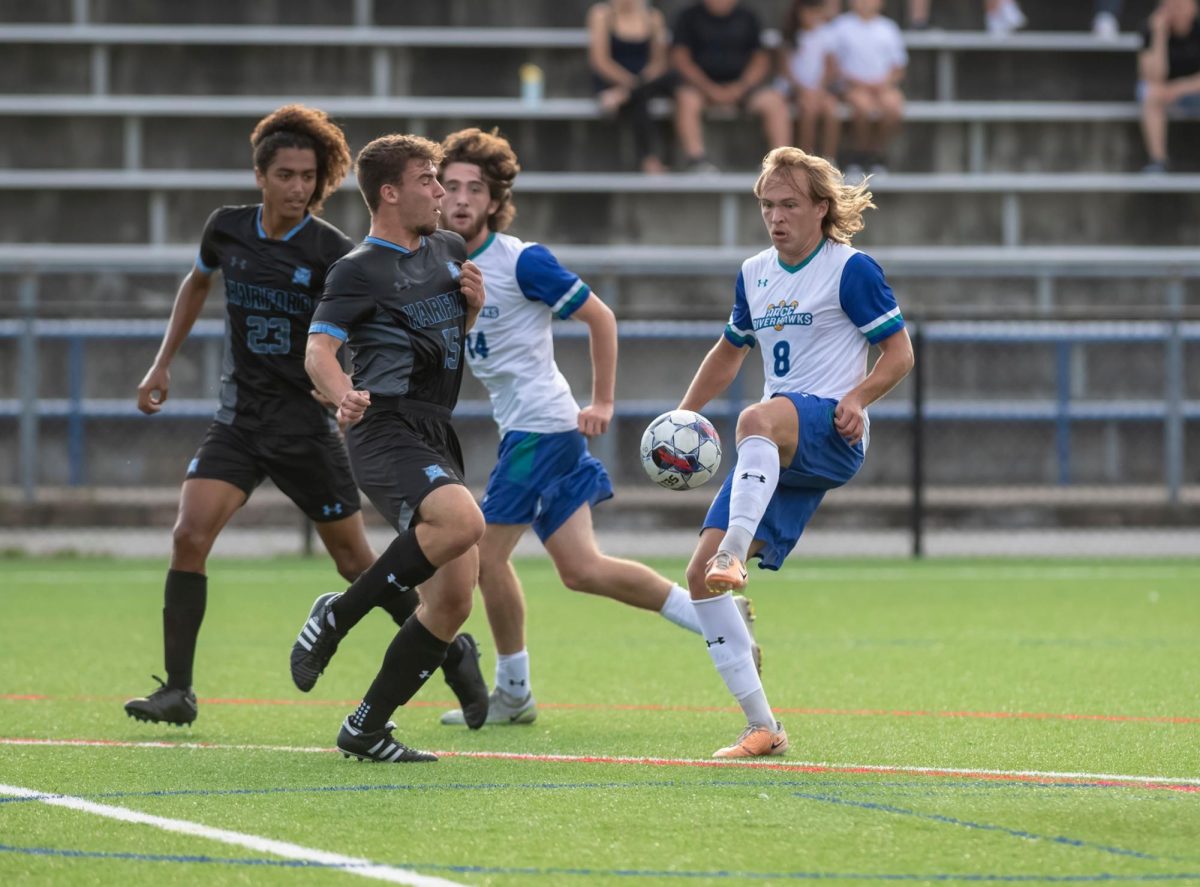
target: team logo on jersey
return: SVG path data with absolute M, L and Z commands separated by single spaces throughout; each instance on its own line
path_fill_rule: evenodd
M 766 312 L 760 317 L 754 318 L 754 330 L 771 327 L 780 332 L 784 327 L 793 325 L 808 326 L 812 324 L 813 318 L 812 313 L 797 311 L 798 302 L 794 300 L 789 302 L 782 300 L 778 303 L 766 305 Z
M 457 281 L 461 276 L 461 269 L 459 264 L 453 261 L 447 261 L 446 264 L 447 268 L 450 273 L 453 280 Z
M 440 478 L 448 478 L 449 475 L 440 465 L 434 464 L 427 466 L 423 469 L 429 481 L 432 482 Z
M 295 267 L 292 279 L 292 283 L 303 286 L 307 286 L 311 285 L 311 271 L 308 267 Z
M 485 318 L 496 318 L 500 315 L 500 310 L 498 306 L 484 306 L 480 312 L 480 317 Z

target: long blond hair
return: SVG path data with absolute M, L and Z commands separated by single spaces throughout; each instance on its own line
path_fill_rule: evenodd
M 778 147 L 769 152 L 763 160 L 761 173 L 754 187 L 754 195 L 760 198 L 769 180 L 777 174 L 787 176 L 798 191 L 805 193 L 815 202 L 826 201 L 828 209 L 822 221 L 822 233 L 832 241 L 849 245 L 852 237 L 864 228 L 863 213 L 866 209 L 875 208 L 866 180 L 854 185 L 847 185 L 839 171 L 824 158 L 809 154 L 796 147 Z

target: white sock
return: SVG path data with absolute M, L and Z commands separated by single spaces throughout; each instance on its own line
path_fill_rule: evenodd
M 761 682 L 753 661 L 750 636 L 730 592 L 717 597 L 692 601 L 711 657 L 728 689 L 743 708 L 751 724 L 773 727 L 775 722 L 764 694 Z
M 737 447 L 738 457 L 731 490 L 729 523 L 725 536 L 718 548 L 731 553 L 745 563 L 753 538 L 778 484 L 780 469 L 778 444 L 768 438 L 760 436 L 749 436 L 742 440 Z
M 670 588 L 667 598 L 660 611 L 660 615 L 672 623 L 700 635 L 701 629 L 690 596 L 683 588 L 676 584 Z
M 530 693 L 529 656 L 527 649 L 523 649 L 519 652 L 514 654 L 498 654 L 496 663 L 495 680 L 495 687 L 500 690 L 518 699 L 523 699 Z

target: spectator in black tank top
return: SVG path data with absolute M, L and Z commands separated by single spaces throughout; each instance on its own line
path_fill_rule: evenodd
M 612 0 L 593 5 L 586 14 L 589 39 L 589 64 L 593 73 L 599 105 L 605 114 L 614 114 L 632 128 L 637 158 L 643 172 L 653 174 L 666 172 L 657 131 L 649 111 L 650 99 L 673 95 L 675 76 L 669 69 L 668 48 L 665 20 L 659 10 L 649 8 L 644 0 Z
M 1143 49 L 1139 56 L 1139 97 L 1142 106 L 1141 125 L 1149 160 L 1143 171 L 1152 173 L 1168 171 L 1167 128 L 1168 111 L 1184 111 L 1190 114 L 1200 113 L 1200 11 L 1196 0 L 1161 0 L 1143 31 Z

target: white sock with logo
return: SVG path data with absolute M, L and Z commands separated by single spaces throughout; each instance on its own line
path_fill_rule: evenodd
M 737 446 L 737 463 L 735 467 L 730 499 L 730 515 L 726 534 L 719 546 L 719 550 L 727 551 L 745 563 L 754 535 L 776 489 L 780 475 L 779 446 L 767 437 L 754 435 L 744 438 Z
M 660 615 L 672 623 L 697 634 L 701 634 L 701 628 L 689 594 L 680 585 L 674 584 L 670 589 L 666 600 L 660 610 Z
M 527 649 L 523 649 L 519 652 L 514 654 L 497 654 L 495 677 L 495 687 L 513 697 L 519 700 L 525 698 L 530 692 L 529 655 Z
M 750 636 L 731 594 L 726 593 L 716 597 L 692 601 L 707 645 L 709 654 L 728 689 L 742 707 L 750 724 L 774 727 L 775 722 L 752 657 Z

